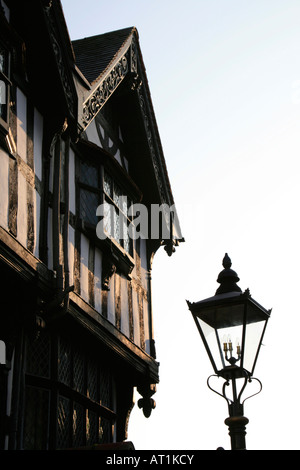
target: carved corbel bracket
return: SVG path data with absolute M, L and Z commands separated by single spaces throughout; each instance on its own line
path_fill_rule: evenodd
M 103 262 L 102 277 L 102 289 L 106 291 L 108 291 L 110 290 L 109 283 L 111 278 L 116 271 L 116 267 L 115 264 L 113 264 L 111 260 L 106 259 L 104 263 Z
M 172 254 L 176 251 L 175 246 L 175 244 L 173 240 L 170 240 L 165 246 L 164 248 L 168 255 L 168 256 L 172 256 Z
M 74 285 L 72 285 L 56 294 L 53 300 L 48 303 L 45 303 L 42 309 L 44 315 L 47 316 L 52 314 L 55 310 L 63 308 L 65 304 L 65 298 L 66 300 L 68 294 L 74 290 Z
M 145 384 L 142 386 L 137 388 L 138 392 L 142 395 L 142 398 L 138 400 L 138 408 L 143 409 L 143 413 L 146 418 L 149 418 L 153 409 L 155 409 L 156 405 L 156 404 L 155 400 L 151 397 L 156 393 L 156 385 L 154 384 Z
M 141 78 L 138 73 L 130 72 L 128 78 L 129 84 L 131 91 L 133 91 L 137 90 L 142 86 L 143 82 Z
M 53 288 L 51 298 L 49 298 L 45 301 L 43 300 L 39 300 L 38 305 L 37 316 L 36 321 L 37 325 L 44 322 L 48 323 L 62 317 L 67 312 L 69 303 L 69 293 L 74 291 L 74 285 L 70 286 L 64 286 L 63 270 L 61 265 L 58 270 L 54 272 L 53 283 Z

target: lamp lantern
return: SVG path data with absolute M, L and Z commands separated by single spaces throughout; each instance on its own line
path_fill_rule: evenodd
M 265 331 L 271 312 L 263 307 L 251 297 L 249 289 L 243 292 L 237 284 L 239 278 L 236 272 L 231 269 L 231 260 L 226 252 L 223 262 L 223 268 L 218 277 L 217 281 L 220 285 L 214 296 L 194 303 L 187 302 L 210 360 L 216 376 L 225 378 L 227 386 L 231 380 L 233 387 L 233 399 L 229 401 L 223 389 L 222 396 L 228 401 L 230 417 L 243 415 L 243 405 L 240 399 L 247 382 L 252 380 L 255 367 Z M 245 383 L 240 394 L 237 394 L 236 380 L 244 378 Z M 232 442 L 234 449 L 236 444 Z

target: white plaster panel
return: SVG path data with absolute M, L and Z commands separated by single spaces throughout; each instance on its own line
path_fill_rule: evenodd
M 121 330 L 128 338 L 130 335 L 129 322 L 129 318 L 128 297 L 128 292 L 127 279 L 122 275 L 120 276 L 121 286 Z
M 53 187 L 54 169 L 54 156 L 52 155 L 50 159 L 49 170 L 49 191 L 52 192 L 53 192 Z
M 142 285 L 144 289 L 148 290 L 148 276 L 147 263 L 147 259 L 146 240 L 141 238 L 140 243 L 140 249 L 141 269 L 141 277 Z
M 21 172 L 19 170 L 18 177 L 18 201 L 17 224 L 17 238 L 24 247 L 27 247 L 27 235 L 28 231 L 27 214 L 28 213 L 27 208 L 27 184 L 26 180 Z
M 150 341 L 149 322 L 149 305 L 147 300 L 143 299 L 143 310 L 144 324 L 145 344 L 145 350 L 149 355 L 150 353 Z
M 68 253 L 69 273 L 69 284 L 72 285 L 74 284 L 74 269 L 75 249 L 75 230 L 69 224 L 69 240 L 68 247 L 69 251 Z
M 34 138 L 33 136 L 34 144 L 33 148 L 34 150 L 34 163 L 35 173 L 37 177 L 41 180 L 42 180 L 42 155 L 43 133 L 43 118 L 42 116 L 37 109 L 34 109 Z
M 109 284 L 109 286 L 110 290 L 108 291 L 107 302 L 107 318 L 114 326 L 115 324 L 115 278 L 116 274 L 114 274 L 111 278 Z
M 102 253 L 97 247 L 95 250 L 95 257 L 94 278 L 94 305 L 96 310 L 101 314 L 102 312 L 102 291 L 101 287 L 102 283 Z
M 26 97 L 21 90 L 17 87 L 17 98 L 16 102 L 17 114 L 17 151 L 20 157 L 25 161 L 27 161 L 27 101 Z
M 115 155 L 114 156 L 114 157 L 118 162 L 122 167 L 122 162 L 121 157 L 120 150 L 118 149 Z
M 0 225 L 7 230 L 8 226 L 8 219 L 9 197 L 9 156 L 5 152 L 0 149 Z
M 86 130 L 86 134 L 89 141 L 95 144 L 100 147 L 102 147 L 98 134 L 96 126 L 95 119 L 89 124 L 89 125 Z
M 89 248 L 89 241 L 87 237 L 82 234 L 81 237 L 81 242 L 80 269 L 80 293 L 82 298 L 87 302 L 89 301 L 88 282 L 89 282 L 88 277 L 89 268 L 88 270 Z
M 139 316 L 138 299 L 138 295 L 136 290 L 132 288 L 132 298 L 133 318 L 133 329 L 134 343 L 138 346 L 140 346 L 140 327 Z

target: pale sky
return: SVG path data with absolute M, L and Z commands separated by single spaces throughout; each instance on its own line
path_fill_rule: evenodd
M 136 405 L 131 415 L 128 439 L 133 441 L 136 449 L 167 450 L 213 450 L 220 446 L 230 450 L 228 429 L 224 422 L 228 415 L 227 403 L 207 388 L 206 379 L 213 373 L 185 300 L 197 301 L 213 295 L 218 286 L 216 279 L 222 268 L 222 259 L 227 251 L 241 280 L 239 284 L 242 289 L 250 288 L 251 296 L 268 309 L 273 309 L 254 375 L 262 381 L 263 389 L 259 395 L 245 402 L 245 414 L 249 419 L 246 440 L 248 450 L 300 450 L 298 423 L 300 418 L 298 366 L 299 354 L 298 348 L 300 321 L 298 298 L 300 258 L 299 253 L 300 227 L 299 221 L 300 89 L 300 2 L 296 0 L 133 0 L 85 0 L 83 9 L 82 0 L 62 0 L 67 25 L 72 40 L 132 26 L 137 27 L 158 126 L 183 235 L 186 241 L 170 259 L 162 248 L 156 256 L 153 271 L 153 309 L 157 356 L 160 366 L 160 380 L 155 397 L 157 405 L 150 418 L 146 419 Z

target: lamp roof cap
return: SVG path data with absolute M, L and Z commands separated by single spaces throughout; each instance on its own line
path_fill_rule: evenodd
M 242 292 L 240 287 L 236 284 L 240 280 L 236 272 L 231 269 L 232 262 L 227 253 L 226 252 L 222 263 L 224 268 L 219 274 L 217 281 L 220 285 L 216 292 L 216 295 L 221 294 L 233 292 Z

